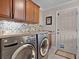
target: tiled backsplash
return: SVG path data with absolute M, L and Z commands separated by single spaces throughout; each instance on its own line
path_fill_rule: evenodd
M 0 21 L 0 31 L 3 31 L 8 32 L 6 31 L 11 32 L 19 32 L 32 31 L 32 30 L 37 31 L 43 28 L 41 25 L 34 24 L 36 25 L 23 23 L 19 23 L 8 21 Z

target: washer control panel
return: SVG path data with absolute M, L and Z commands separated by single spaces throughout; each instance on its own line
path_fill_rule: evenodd
M 25 36 L 23 38 L 24 43 L 35 43 L 36 41 L 36 39 L 35 35 L 30 35 L 32 36 L 27 36 L 29 37 Z

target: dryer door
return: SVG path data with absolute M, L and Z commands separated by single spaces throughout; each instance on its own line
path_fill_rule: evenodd
M 35 59 L 36 53 L 35 55 L 35 50 L 34 46 L 30 44 L 25 44 L 27 45 L 24 45 L 20 47 L 16 50 L 12 56 L 12 59 Z
M 47 54 L 49 50 L 49 41 L 47 37 L 45 37 L 42 41 L 41 43 L 40 50 L 41 55 L 43 56 L 47 55 Z

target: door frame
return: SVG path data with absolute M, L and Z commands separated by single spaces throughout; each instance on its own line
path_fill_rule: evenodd
M 56 23 L 55 21 L 56 25 L 55 23 L 56 28 L 55 26 L 56 30 L 56 35 L 55 33 L 56 37 L 56 46 L 57 50 L 58 48 L 57 45 L 58 47 L 57 42 L 57 34 L 58 36 L 57 31 L 57 25 L 58 15 L 59 11 L 64 11 L 62 10 L 66 11 L 64 10 L 71 10 L 69 9 L 73 10 L 71 9 L 76 9 L 77 13 L 78 11 L 78 7 L 72 7 L 74 8 L 70 8 L 60 9 L 56 11 Z M 78 34 L 78 20 L 79 18 L 78 17 L 79 15 L 77 15 L 77 19 L 76 30 L 77 33 L 75 34 L 77 35 L 76 38 L 77 39 L 76 42 L 76 53 L 77 55 L 78 44 L 77 46 Z

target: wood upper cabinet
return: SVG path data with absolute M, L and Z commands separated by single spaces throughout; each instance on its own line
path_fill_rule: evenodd
M 27 23 L 36 24 L 40 23 L 39 22 L 39 6 L 38 6 L 33 2 L 30 0 L 26 2 L 26 19 Z
M 39 9 L 40 11 L 39 6 L 35 5 L 34 5 L 34 23 L 37 24 L 39 23 Z
M 24 0 L 13 0 L 13 17 L 14 21 L 15 21 L 25 22 L 26 21 L 25 18 L 25 5 L 26 1 Z
M 31 24 L 38 24 L 39 22 L 39 6 L 35 4 L 32 0 L 0 0 L 0 17 L 5 18 L 9 18 L 13 20 L 13 21 L 22 22 L 28 23 Z
M 12 8 L 11 10 L 12 6 L 11 8 L 12 4 L 12 0 L 0 0 L 0 17 L 7 18 L 11 18 L 11 12 Z
M 26 22 L 31 24 L 32 23 L 33 23 L 32 19 L 33 21 L 33 3 L 31 1 L 27 1 L 26 4 Z

